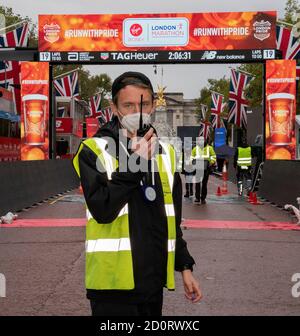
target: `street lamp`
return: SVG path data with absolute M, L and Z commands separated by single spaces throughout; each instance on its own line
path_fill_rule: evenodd
M 163 67 L 161 64 L 161 86 L 163 86 Z M 155 76 L 157 73 L 157 71 L 158 65 L 153 65 L 154 71 Z

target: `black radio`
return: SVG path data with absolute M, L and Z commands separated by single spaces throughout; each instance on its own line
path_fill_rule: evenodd
M 141 95 L 140 112 L 139 129 L 137 131 L 137 136 L 142 137 L 148 132 L 151 127 L 151 125 L 149 124 L 147 125 L 143 123 L 142 111 L 143 107 L 143 95 Z

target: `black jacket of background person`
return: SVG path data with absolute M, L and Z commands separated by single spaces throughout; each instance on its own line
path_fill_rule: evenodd
M 87 205 L 94 218 L 101 223 L 111 223 L 127 202 L 129 209 L 129 226 L 132 251 L 135 286 L 134 290 L 93 290 L 87 289 L 87 298 L 111 302 L 140 303 L 155 301 L 161 293 L 166 281 L 167 257 L 167 220 L 164 209 L 163 194 L 159 173 L 155 172 L 155 181 L 157 196 L 155 202 L 147 202 L 144 198 L 140 183 L 142 173 L 122 172 L 115 171 L 112 175 L 112 180 L 108 181 L 106 173 L 100 173 L 96 168 L 96 156 L 86 145 L 79 155 L 79 163 L 82 187 Z M 194 260 L 189 254 L 186 243 L 182 237 L 182 232 L 180 227 L 182 211 L 182 187 L 180 175 L 176 172 L 174 177 L 173 196 L 175 211 L 177 236 L 175 254 L 175 270 L 182 271 L 185 265 L 193 266 Z M 119 123 L 116 116 L 111 121 L 102 127 L 95 136 L 100 137 L 113 137 L 116 141 L 118 155 L 118 137 Z M 100 277 L 106 274 L 99 274 Z

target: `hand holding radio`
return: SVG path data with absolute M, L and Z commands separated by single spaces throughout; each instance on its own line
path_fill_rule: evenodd
M 131 146 L 132 151 L 147 160 L 149 160 L 154 156 L 157 139 L 156 132 L 153 127 L 149 124 L 144 124 L 143 121 L 142 113 L 143 105 L 143 95 L 141 95 L 140 112 L 139 128 L 136 133 L 137 137 L 132 138 L 132 148 Z
M 138 136 L 132 138 L 132 143 L 131 150 L 138 155 L 143 158 L 147 160 L 150 160 L 153 156 L 154 155 L 157 138 L 153 128 L 151 126 L 146 133 L 142 138 Z

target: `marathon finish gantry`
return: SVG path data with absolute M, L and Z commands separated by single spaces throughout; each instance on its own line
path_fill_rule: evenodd
M 281 58 L 281 52 L 276 49 L 276 11 L 264 12 L 216 13 L 121 14 L 77 15 L 39 15 L 39 49 L 9 48 L 0 50 L 0 60 L 34 61 L 49 63 L 50 84 L 52 80 L 52 66 L 59 64 L 96 64 L 102 66 L 114 64 L 170 64 L 261 63 L 264 68 L 267 61 Z M 18 210 L 49 197 L 77 186 L 79 182 L 74 173 L 70 160 L 55 160 L 55 114 L 53 110 L 53 101 L 52 85 L 49 85 L 49 122 L 50 160 L 38 161 L 5 162 L 0 164 L 0 174 L 3 178 L 2 190 L 8 197 L 0 200 L 2 211 L 11 210 L 13 196 L 18 193 L 20 197 L 13 199 L 14 210 Z M 278 204 L 295 203 L 300 187 L 300 176 L 299 161 L 285 160 L 265 160 L 263 177 L 260 186 L 259 194 L 265 198 Z M 34 181 L 27 176 L 43 176 L 40 181 Z M 284 171 L 291 177 L 288 181 L 283 178 Z M 265 111 L 261 117 L 265 129 Z M 12 173 L 15 178 L 13 186 L 10 177 Z

